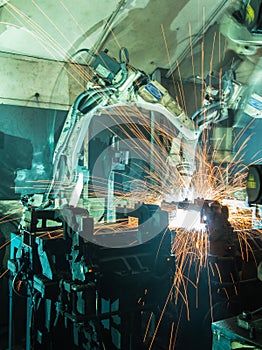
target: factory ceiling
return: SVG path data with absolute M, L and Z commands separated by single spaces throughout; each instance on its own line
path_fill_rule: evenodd
M 119 47 L 125 47 L 129 50 L 131 65 L 150 74 L 158 67 L 167 69 L 169 75 L 183 59 L 191 55 L 193 46 L 202 39 L 204 33 L 215 24 L 227 6 L 228 1 L 222 0 L 213 2 L 208 0 L 182 0 L 178 1 L 168 0 L 100 0 L 77 1 L 61 0 L 56 1 L 48 0 L 10 0 L 1 2 L 0 15 L 0 51 L 58 61 L 66 61 L 80 49 L 87 48 L 95 51 L 107 48 L 113 56 L 118 56 Z M 219 43 L 218 35 L 211 39 Z M 221 41 L 220 50 L 224 49 Z M 208 58 L 210 61 L 211 51 Z
M 130 65 L 148 74 L 152 74 L 161 68 L 162 76 L 172 85 L 176 81 L 180 82 L 198 76 L 205 78 L 211 71 L 219 72 L 220 68 L 230 66 L 234 61 L 235 51 L 229 49 L 225 36 L 220 32 L 220 21 L 232 2 L 224 0 L 215 1 L 205 0 L 105 0 L 96 1 L 42 0 L 1 0 L 0 5 L 0 72 L 1 80 L 6 82 L 0 89 L 0 99 L 2 103 L 21 104 L 31 106 L 40 101 L 42 107 L 47 107 L 50 102 L 56 103 L 56 108 L 68 108 L 85 87 L 86 81 L 80 82 L 82 78 L 64 66 L 64 61 L 83 64 L 89 63 L 92 54 L 107 49 L 110 55 L 118 59 L 120 47 L 125 47 L 129 53 Z M 259 68 L 260 54 L 254 54 L 245 59 L 238 72 L 238 80 L 246 85 Z M 36 96 L 41 96 L 36 101 L 32 101 Z

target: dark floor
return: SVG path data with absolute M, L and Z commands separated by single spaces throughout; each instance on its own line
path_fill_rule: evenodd
M 225 299 L 224 295 L 213 293 L 212 298 L 212 319 L 210 309 L 210 288 L 206 276 L 207 272 L 204 268 L 201 274 L 197 291 L 191 284 L 188 285 L 187 294 L 189 302 L 187 310 L 182 299 L 177 301 L 177 303 L 172 302 L 167 308 L 159 328 L 151 350 L 165 350 L 169 349 L 182 350 L 189 350 L 193 349 L 204 350 L 211 350 L 212 346 L 212 341 L 211 320 L 215 321 L 225 319 L 239 314 L 244 307 L 251 309 L 255 309 L 257 305 L 261 307 L 262 283 L 249 283 L 242 288 L 242 296 L 239 295 L 237 298 Z M 3 277 L 0 281 L 0 350 L 8 350 L 8 304 L 9 294 L 7 277 Z M 18 327 L 17 325 L 16 336 L 18 333 L 19 329 L 23 328 L 23 317 L 20 318 L 21 310 L 15 310 Z M 24 350 L 23 342 L 21 340 L 16 347 L 11 350 Z M 170 347 L 170 334 L 173 340 L 176 339 L 175 346 Z M 179 325 L 176 334 L 176 326 L 171 333 L 172 323 Z M 24 338 L 21 334 L 19 339 Z M 149 349 L 148 345 L 145 350 Z
M 169 349 L 170 343 L 170 334 L 172 334 L 173 342 L 176 337 L 175 346 L 171 349 L 181 350 L 196 349 L 207 350 L 211 350 L 212 345 L 211 322 L 208 311 L 209 305 L 209 300 L 207 297 L 208 290 L 202 285 L 198 292 L 202 295 L 200 304 L 198 309 L 195 307 L 194 302 L 191 303 L 190 308 L 190 321 L 187 319 L 188 315 L 187 310 L 181 301 L 178 305 L 170 303 L 164 315 L 153 343 L 152 350 L 165 350 Z M 0 284 L 0 291 L 2 296 L 1 301 L 1 305 L 0 350 L 8 350 L 8 297 L 9 293 L 8 288 L 8 278 L 2 278 Z M 189 300 L 195 300 L 196 297 L 194 288 L 189 288 L 188 293 Z M 15 348 L 11 350 L 24 350 L 23 341 L 19 341 Z M 172 323 L 179 324 L 178 332 L 174 329 L 173 333 L 171 333 Z M 151 342 L 150 340 L 144 350 L 148 349 Z M 18 321 L 19 328 L 22 328 L 21 322 Z M 16 316 L 22 311 L 17 309 Z M 23 335 L 19 336 L 22 340 Z M 20 317 L 21 321 L 24 317 Z

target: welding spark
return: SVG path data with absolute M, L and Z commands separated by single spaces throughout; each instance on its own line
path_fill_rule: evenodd
M 10 270 L 6 269 L 0 276 L 0 280 L 5 274 L 8 274 L 6 273 Z

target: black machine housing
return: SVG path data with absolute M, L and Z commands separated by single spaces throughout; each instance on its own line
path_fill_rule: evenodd
M 62 210 L 42 210 L 30 208 L 25 212 L 23 224 L 18 233 L 13 233 L 8 267 L 10 271 L 10 310 L 9 349 L 13 349 L 20 337 L 25 339 L 25 349 L 43 350 L 60 348 L 75 349 L 143 349 L 151 339 L 155 330 L 155 324 L 151 318 L 157 320 L 166 301 L 170 290 L 171 277 L 174 273 L 170 253 L 171 238 L 168 228 L 167 213 L 160 209 L 159 233 L 140 244 L 128 247 L 108 247 L 98 244 L 94 239 L 94 223 L 87 210 L 76 207 L 67 207 Z M 138 220 L 138 229 L 115 234 L 107 232 L 103 234 L 116 241 L 128 238 L 131 242 L 137 239 L 137 234 L 148 235 L 148 228 L 146 224 L 145 211 L 150 216 L 154 215 L 156 208 L 152 211 L 149 205 L 143 205 L 127 215 L 135 216 Z M 17 334 L 16 329 L 22 318 L 25 323 L 24 334 Z M 124 219 L 124 208 L 120 215 Z M 18 306 L 20 311 L 16 312 Z

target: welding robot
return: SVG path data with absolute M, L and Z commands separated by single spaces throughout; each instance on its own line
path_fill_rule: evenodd
M 239 108 L 244 87 L 236 81 L 232 69 L 225 72 L 219 84 L 217 77 L 207 78 L 205 96 L 202 107 L 190 118 L 161 83 L 131 66 L 127 49 L 121 47 L 118 59 L 112 58 L 106 50 L 96 53 L 86 50 L 90 60 L 89 68 L 92 78 L 85 91 L 76 98 L 67 116 L 55 149 L 53 159 L 53 172 L 49 187 L 44 193 L 35 193 L 34 189 L 22 193 L 22 200 L 25 209 L 18 231 L 12 234 L 8 267 L 10 271 L 10 307 L 9 350 L 13 349 L 17 341 L 15 330 L 19 322 L 15 317 L 16 307 L 23 307 L 26 327 L 24 331 L 25 349 L 46 350 L 61 347 L 73 349 L 145 349 L 154 340 L 163 308 L 168 299 L 175 267 L 171 251 L 171 241 L 167 212 L 157 205 L 140 202 L 115 206 L 117 177 L 130 177 L 130 165 L 136 156 L 132 151 L 132 143 L 127 147 L 121 142 L 114 125 L 95 131 L 95 136 L 106 131 L 107 144 L 95 143 L 96 150 L 101 146 L 101 152 L 109 162 L 109 169 L 105 170 L 105 163 L 101 162 L 99 174 L 106 172 L 105 180 L 103 209 L 96 220 L 82 204 L 83 190 L 95 180 L 94 168 L 88 168 L 93 159 L 86 160 L 86 153 L 91 153 L 90 146 L 93 139 L 89 129 L 96 128 L 92 122 L 113 112 L 115 116 L 126 107 L 141 110 L 146 114 L 155 113 L 163 116 L 174 131 L 165 154 L 165 161 L 168 167 L 177 171 L 181 179 L 182 196 L 187 196 L 195 168 L 195 155 L 201 133 L 212 125 L 221 123 L 228 118 L 228 110 Z M 112 224 L 120 222 L 120 231 L 112 231 Z M 133 124 L 140 125 L 137 115 Z M 139 170 L 143 159 L 136 163 Z M 123 180 L 121 190 L 128 185 Z M 133 219 L 136 228 L 129 224 Z M 127 131 L 123 125 L 122 132 Z

